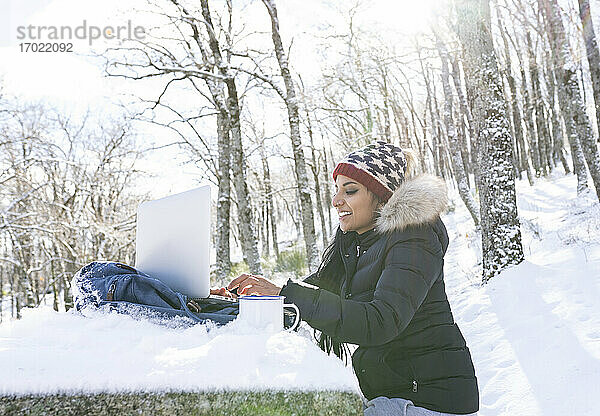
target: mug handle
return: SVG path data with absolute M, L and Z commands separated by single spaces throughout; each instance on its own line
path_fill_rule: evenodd
M 294 330 L 298 325 L 300 321 L 300 315 L 299 310 L 295 304 L 284 304 L 283 307 L 286 308 L 286 307 L 294 309 L 296 313 L 296 317 L 294 322 L 292 326 L 289 327 L 291 328 L 285 329 L 285 331 L 289 331 L 287 332 Z

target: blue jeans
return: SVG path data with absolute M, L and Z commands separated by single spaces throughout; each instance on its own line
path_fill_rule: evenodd
M 415 406 L 412 401 L 400 398 L 389 398 L 379 396 L 367 402 L 364 409 L 364 416 L 445 416 L 456 416 L 453 414 L 439 412 L 420 407 Z M 478 413 L 471 413 L 473 414 L 463 416 L 474 416 Z

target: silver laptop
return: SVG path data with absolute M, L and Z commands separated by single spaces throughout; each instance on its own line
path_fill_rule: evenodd
M 136 268 L 160 280 L 172 289 L 193 298 L 205 298 L 209 296 L 210 290 L 209 268 L 210 262 L 209 244 L 211 219 L 210 214 L 210 186 L 205 186 L 156 200 L 142 203 L 138 208 L 137 215 L 136 256 L 135 264 Z

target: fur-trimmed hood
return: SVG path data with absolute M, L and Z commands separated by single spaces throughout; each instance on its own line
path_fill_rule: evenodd
M 409 226 L 423 224 L 433 222 L 439 215 L 445 211 L 448 201 L 446 184 L 441 178 L 428 174 L 422 174 L 415 177 L 407 179 L 396 189 L 388 201 L 380 211 L 380 216 L 376 222 L 376 229 L 378 233 L 384 233 L 396 231 L 401 231 Z

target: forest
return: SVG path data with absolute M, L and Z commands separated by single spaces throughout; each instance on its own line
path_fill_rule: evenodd
M 467 208 L 481 240 L 481 281 L 483 285 L 503 270 L 524 260 L 515 181 L 524 179 L 531 185 L 550 175 L 576 175 L 576 194 L 590 193 L 600 199 L 600 54 L 595 31 L 600 2 L 585 0 L 442 0 L 435 3 L 422 30 L 400 38 L 387 37 L 361 19 L 368 2 L 351 2 L 332 11 L 337 21 L 309 38 L 319 52 L 319 61 L 306 62 L 302 49 L 306 34 L 294 35 L 293 25 L 278 14 L 279 1 L 269 0 L 238 2 L 231 0 L 146 0 L 142 11 L 146 16 L 146 37 L 108 45 L 93 56 L 109 81 L 124 82 L 133 92 L 119 114 L 101 117 L 89 111 L 75 116 L 47 102 L 34 102 L 6 92 L 0 80 L 0 309 L 0 316 L 20 317 L 22 309 L 50 301 L 56 311 L 72 308 L 70 281 L 76 271 L 92 260 L 112 260 L 134 264 L 136 211 L 138 203 L 161 196 L 141 189 L 139 181 L 152 179 L 143 162 L 149 154 L 160 154 L 166 148 L 178 148 L 197 172 L 198 182 L 210 182 L 214 196 L 212 218 L 214 257 L 211 279 L 216 286 L 244 271 L 269 275 L 285 272 L 299 278 L 318 267 L 321 255 L 337 227 L 336 211 L 331 208 L 333 167 L 342 156 L 377 139 L 415 150 L 420 162 L 420 171 L 440 175 Z M 164 145 L 149 145 L 140 125 L 170 139 Z

